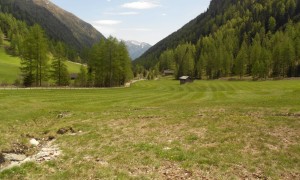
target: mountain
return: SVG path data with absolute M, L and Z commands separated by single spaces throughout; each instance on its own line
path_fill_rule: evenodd
M 96 30 L 93 26 L 85 22 L 74 15 L 62 9 L 54 4 L 49 0 L 0 0 L 2 12 L 7 12 L 12 14 L 17 19 L 25 21 L 27 24 L 32 25 L 35 23 L 39 24 L 46 32 L 49 37 L 55 40 L 59 40 L 64 42 L 74 49 L 79 50 L 85 47 L 90 47 L 101 39 L 105 38 L 101 33 Z
M 144 53 L 150 48 L 151 48 L 151 45 L 147 43 L 135 41 L 131 40 L 132 41 L 124 41 L 127 47 L 129 53 L 132 60 L 134 60 L 139 57 Z
M 300 18 L 300 0 L 261 0 L 257 1 L 249 0 L 212 0 L 209 7 L 206 12 L 203 13 L 185 25 L 180 29 L 159 42 L 153 46 L 133 63 L 142 65 L 147 69 L 148 69 L 156 65 L 162 52 L 168 49 L 175 49 L 180 44 L 187 42 L 189 42 L 195 45 L 202 37 L 213 36 L 215 32 L 223 28 L 228 28 L 225 26 L 233 26 L 238 32 L 236 33 L 239 39 L 240 46 L 245 34 L 250 40 L 255 37 L 256 33 L 260 33 L 260 31 L 264 29 L 266 34 L 270 29 L 270 18 L 275 19 L 275 26 L 272 33 L 284 28 L 289 21 L 290 20 L 294 22 L 299 22 Z

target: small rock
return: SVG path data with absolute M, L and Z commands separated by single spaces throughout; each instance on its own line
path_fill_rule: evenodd
M 53 136 L 49 136 L 48 139 L 48 141 L 51 141 L 55 139 L 55 137 Z
M 57 134 L 61 134 L 62 135 L 67 133 L 68 132 L 75 133 L 76 132 L 72 127 L 68 127 L 66 128 L 62 128 L 57 131 Z
M 30 141 L 30 144 L 36 146 L 38 146 L 39 142 L 35 139 L 33 137 Z
M 10 161 L 22 161 L 27 158 L 26 157 L 24 154 L 23 154 L 4 154 L 5 158 L 6 159 Z
M 1 153 L 0 154 L 0 164 L 3 164 L 5 161 L 4 155 Z
M 57 117 L 59 119 L 63 118 L 64 116 L 64 114 L 60 113 L 62 114 L 58 114 Z
M 67 133 L 69 131 L 67 129 L 63 128 L 59 129 L 57 132 L 57 134 L 62 134 L 60 135 Z
M 172 149 L 169 147 L 164 147 L 163 150 L 167 150 L 165 151 L 170 150 Z

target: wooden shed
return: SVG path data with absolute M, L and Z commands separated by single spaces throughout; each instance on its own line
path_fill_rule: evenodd
M 164 70 L 163 73 L 164 76 L 170 76 L 174 75 L 174 70 L 166 69 L 168 70 Z
M 78 78 L 78 74 L 76 73 L 71 73 L 70 75 L 70 79 L 73 80 L 74 80 Z
M 193 79 L 189 76 L 183 76 L 179 78 L 181 86 L 183 84 L 189 83 L 192 83 L 193 81 Z

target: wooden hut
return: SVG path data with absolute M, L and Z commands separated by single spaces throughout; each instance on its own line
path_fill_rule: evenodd
M 168 70 L 164 70 L 163 73 L 164 76 L 170 76 L 174 75 L 174 70 L 166 69 Z
M 189 83 L 192 83 L 193 81 L 193 79 L 189 76 L 183 76 L 179 78 L 181 86 L 183 84 Z
M 70 79 L 73 80 L 74 80 L 78 78 L 78 74 L 76 73 L 71 73 L 70 75 Z

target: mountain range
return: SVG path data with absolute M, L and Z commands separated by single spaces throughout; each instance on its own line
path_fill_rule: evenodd
M 135 40 L 131 40 L 129 41 L 124 41 L 126 45 L 130 56 L 132 60 L 136 60 L 134 59 L 138 58 L 150 48 L 151 48 L 151 45 L 147 43 L 143 42 L 133 41 Z
M 46 32 L 49 37 L 55 40 L 63 41 L 71 47 L 79 51 L 83 48 L 90 47 L 101 39 L 105 38 L 101 33 L 96 30 L 93 26 L 85 22 L 74 15 L 53 4 L 50 0 L 0 0 L 1 8 L 3 12 L 11 13 L 17 19 L 25 21 L 27 24 L 32 25 L 35 23 L 39 24 Z

